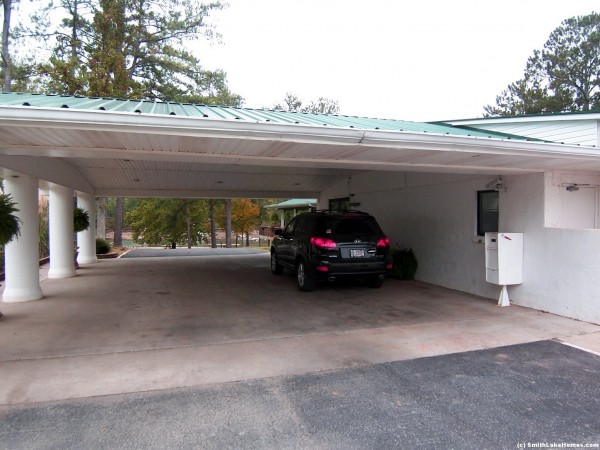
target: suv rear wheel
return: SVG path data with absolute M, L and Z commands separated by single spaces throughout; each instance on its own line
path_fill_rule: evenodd
M 375 288 L 381 288 L 384 282 L 384 278 L 379 276 L 373 276 L 375 277 L 370 277 L 366 279 L 366 283 L 368 287 Z
M 283 267 L 279 264 L 277 256 L 275 251 L 271 251 L 271 270 L 274 275 L 281 275 L 283 272 Z
M 308 292 L 314 290 L 316 283 L 314 279 L 310 275 L 307 270 L 304 260 L 299 260 L 296 267 L 297 283 L 300 290 L 304 292 Z

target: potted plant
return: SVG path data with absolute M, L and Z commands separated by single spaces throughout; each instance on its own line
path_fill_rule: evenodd
M 393 261 L 393 267 L 391 275 L 393 278 L 401 280 L 414 280 L 418 265 L 417 259 L 412 249 L 408 248 L 403 249 L 392 249 L 391 254 Z
M 15 203 L 8 194 L 0 194 L 0 245 L 4 246 L 12 240 L 13 238 L 18 236 L 20 231 L 20 219 L 15 214 L 18 210 Z
M 74 211 L 74 232 L 81 232 L 86 230 L 90 225 L 88 212 L 81 208 L 75 206 Z
M 2 247 L 8 243 L 14 238 L 18 236 L 20 232 L 20 219 L 14 214 L 19 211 L 16 207 L 16 203 L 12 201 L 10 195 L 4 194 L 0 194 L 0 245 Z M 2 317 L 2 313 L 0 311 L 0 317 Z
M 88 228 L 90 224 L 89 217 L 89 213 L 83 209 L 79 207 L 74 207 L 74 232 L 76 233 L 84 231 Z M 75 251 L 75 268 L 79 268 L 77 260 L 78 253 L 78 249 L 76 246 Z

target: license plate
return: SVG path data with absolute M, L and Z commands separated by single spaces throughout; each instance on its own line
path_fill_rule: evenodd
M 365 252 L 364 249 L 350 249 L 350 257 L 354 258 L 357 257 L 363 257 L 365 256 Z

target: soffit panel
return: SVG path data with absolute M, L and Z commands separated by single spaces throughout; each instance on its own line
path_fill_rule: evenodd
M 96 189 L 134 189 L 138 192 L 146 190 L 193 190 L 212 191 L 226 188 L 228 192 L 318 192 L 362 170 L 396 170 L 467 173 L 520 173 L 555 169 L 600 171 L 600 158 L 591 154 L 576 154 L 577 149 L 567 147 L 563 153 L 560 146 L 536 146 L 523 142 L 507 142 L 502 140 L 449 137 L 436 135 L 377 132 L 362 133 L 355 130 L 329 130 L 303 128 L 299 131 L 262 124 L 256 128 L 246 123 L 239 130 L 231 123 L 211 123 L 211 129 L 194 129 L 194 122 L 181 122 L 181 126 L 157 127 L 144 126 L 145 117 L 136 117 L 141 124 L 138 128 L 135 123 L 111 125 L 116 129 L 96 129 L 94 123 L 66 123 L 59 127 L 49 119 L 38 127 L 30 122 L 10 124 L 5 118 L 0 123 L 0 154 L 60 157 L 79 172 Z
M 227 171 L 208 171 L 202 172 L 158 170 L 81 168 L 80 172 L 95 188 L 124 188 L 131 185 L 138 189 L 197 189 L 201 190 L 222 188 L 242 190 L 257 189 L 268 191 L 273 190 L 291 190 L 298 189 L 312 191 L 318 191 L 344 179 L 349 173 L 344 173 L 336 176 L 328 175 L 316 175 L 265 173 L 250 173 Z

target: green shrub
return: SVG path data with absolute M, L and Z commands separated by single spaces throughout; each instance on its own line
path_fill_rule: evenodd
M 49 256 L 49 226 L 48 207 L 48 203 L 42 203 L 39 210 L 39 258 L 41 259 Z
M 391 254 L 393 261 L 393 266 L 391 274 L 392 278 L 403 280 L 414 280 L 418 265 L 416 258 L 412 249 L 409 248 L 405 249 L 392 249 Z
M 106 254 L 110 252 L 111 250 L 111 244 L 106 240 L 102 238 L 97 237 L 96 240 L 96 254 Z

